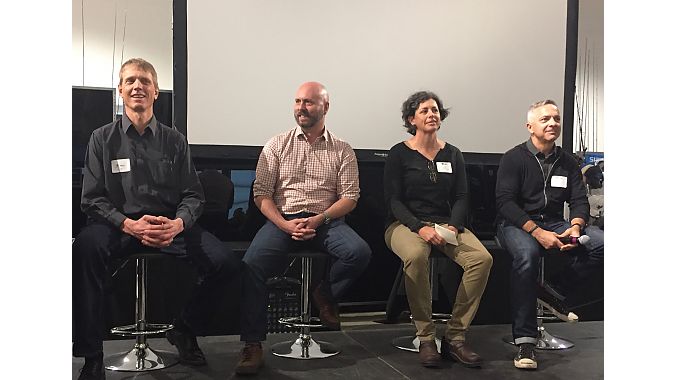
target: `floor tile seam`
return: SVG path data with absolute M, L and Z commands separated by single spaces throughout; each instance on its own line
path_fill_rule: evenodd
M 392 365 L 386 360 L 379 355 L 374 352 L 366 347 L 358 341 L 344 331 L 341 331 L 343 335 L 355 344 L 359 345 L 361 347 L 370 354 L 375 357 L 380 361 L 393 370 L 397 373 L 401 375 L 403 379 L 410 380 L 412 379 Z

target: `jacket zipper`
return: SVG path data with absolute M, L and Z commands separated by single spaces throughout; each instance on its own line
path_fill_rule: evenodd
M 547 200 L 546 189 L 547 177 L 553 173 L 553 170 L 555 165 L 558 161 L 560 157 L 557 157 L 555 161 L 552 164 L 549 175 L 545 176 L 543 167 L 542 166 L 538 158 L 534 155 L 533 156 L 534 160 L 535 159 L 539 166 L 541 170 L 544 182 L 543 190 L 544 200 L 544 205 L 541 209 L 541 212 L 546 208 L 548 199 Z

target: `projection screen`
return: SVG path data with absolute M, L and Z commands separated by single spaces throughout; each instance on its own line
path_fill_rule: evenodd
M 295 126 L 292 110 L 295 91 L 303 81 L 319 81 L 326 85 L 330 95 L 330 107 L 326 127 L 357 149 L 386 149 L 409 137 L 402 126 L 400 105 L 412 92 L 430 89 L 439 95 L 450 112 L 439 132 L 440 137 L 466 152 L 501 153 L 526 139 L 525 118 L 528 105 L 538 100 L 550 98 L 563 106 L 566 29 L 566 0 L 314 0 L 310 1 L 240 0 L 219 1 L 187 0 L 187 136 L 190 144 L 261 146 L 272 136 Z

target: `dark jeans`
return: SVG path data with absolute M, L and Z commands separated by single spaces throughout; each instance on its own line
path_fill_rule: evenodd
M 95 355 L 102 352 L 102 343 L 105 329 L 104 314 L 104 286 L 109 275 L 109 268 L 112 260 L 123 258 L 140 250 L 153 250 L 142 245 L 140 241 L 107 223 L 94 222 L 83 229 L 73 243 L 72 272 L 73 338 L 73 355 L 79 357 Z M 185 230 L 177 236 L 169 247 L 158 249 L 159 252 L 186 257 L 197 266 L 199 277 L 197 285 L 181 316 L 186 325 L 193 329 L 206 325 L 214 314 L 217 304 L 214 300 L 224 291 L 226 283 L 239 269 L 241 264 L 237 256 L 223 243 L 211 234 L 195 224 L 192 228 Z
M 266 337 L 268 292 L 266 279 L 282 273 L 288 262 L 287 253 L 304 246 L 321 250 L 329 254 L 333 262 L 329 271 L 328 280 L 333 297 L 338 300 L 366 268 L 370 260 L 371 250 L 366 242 L 342 220 L 336 220 L 317 228 L 317 234 L 313 239 L 303 242 L 296 241 L 268 220 L 255 236 L 243 259 L 242 289 L 241 341 L 264 341 Z M 303 214 L 285 216 L 289 219 L 307 216 Z
M 501 244 L 509 253 L 512 257 L 512 264 L 510 284 L 510 292 L 512 311 L 512 332 L 516 344 L 525 343 L 536 343 L 538 334 L 536 309 L 537 301 L 537 282 L 539 271 L 539 261 L 545 250 L 536 239 L 520 228 L 504 222 L 500 222 L 497 227 L 497 236 Z M 604 232 L 595 226 L 587 226 L 582 233 L 590 237 L 590 241 L 586 244 L 569 251 L 560 253 L 573 257 L 558 276 L 562 281 L 558 284 L 564 293 L 568 292 L 579 291 L 579 285 L 603 268 Z M 569 223 L 562 220 L 551 222 L 536 222 L 541 228 L 558 233 L 561 233 L 570 227 Z

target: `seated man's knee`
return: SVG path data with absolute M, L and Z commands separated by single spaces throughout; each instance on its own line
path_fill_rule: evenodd
M 362 239 L 352 242 L 351 252 L 349 260 L 355 267 L 363 270 L 368 266 L 372 253 L 370 246 Z
M 514 251 L 516 252 L 512 252 L 512 268 L 520 272 L 526 272 L 533 271 L 537 272 L 539 270 L 540 250 L 536 247 L 523 247 L 520 249 Z
M 592 245 L 599 246 L 603 246 L 604 242 L 604 231 L 599 228 L 596 226 L 590 226 L 585 229 L 584 234 L 589 236 L 591 241 Z
M 83 228 L 83 229 L 78 235 L 72 245 L 73 257 L 73 261 L 84 261 L 103 258 L 106 256 L 106 251 L 108 248 L 109 241 L 108 237 L 110 234 L 109 228 L 101 224 L 92 224 Z
M 278 270 L 284 266 L 288 261 L 286 253 L 280 252 L 278 256 L 272 255 L 260 255 L 259 252 L 255 251 L 247 251 L 241 261 L 240 266 L 241 270 L 247 273 L 248 276 L 260 281 L 264 281 L 278 273 Z
M 215 256 L 215 263 L 217 267 L 223 270 L 230 271 L 237 271 L 240 269 L 242 262 L 241 256 L 232 251 L 224 242 L 219 254 Z
M 266 281 L 267 276 L 262 266 L 260 266 L 257 262 L 253 261 L 247 261 L 246 257 L 240 262 L 241 275 L 244 280 L 262 281 Z
M 417 252 L 417 253 L 404 256 L 402 259 L 404 270 L 413 270 L 417 271 L 429 267 L 429 259 L 428 255 L 423 252 Z
M 479 262 L 481 266 L 487 268 L 485 269 L 490 270 L 492 268 L 493 262 L 493 258 L 491 254 L 487 251 L 483 249 L 481 256 L 480 255 L 480 260 Z

